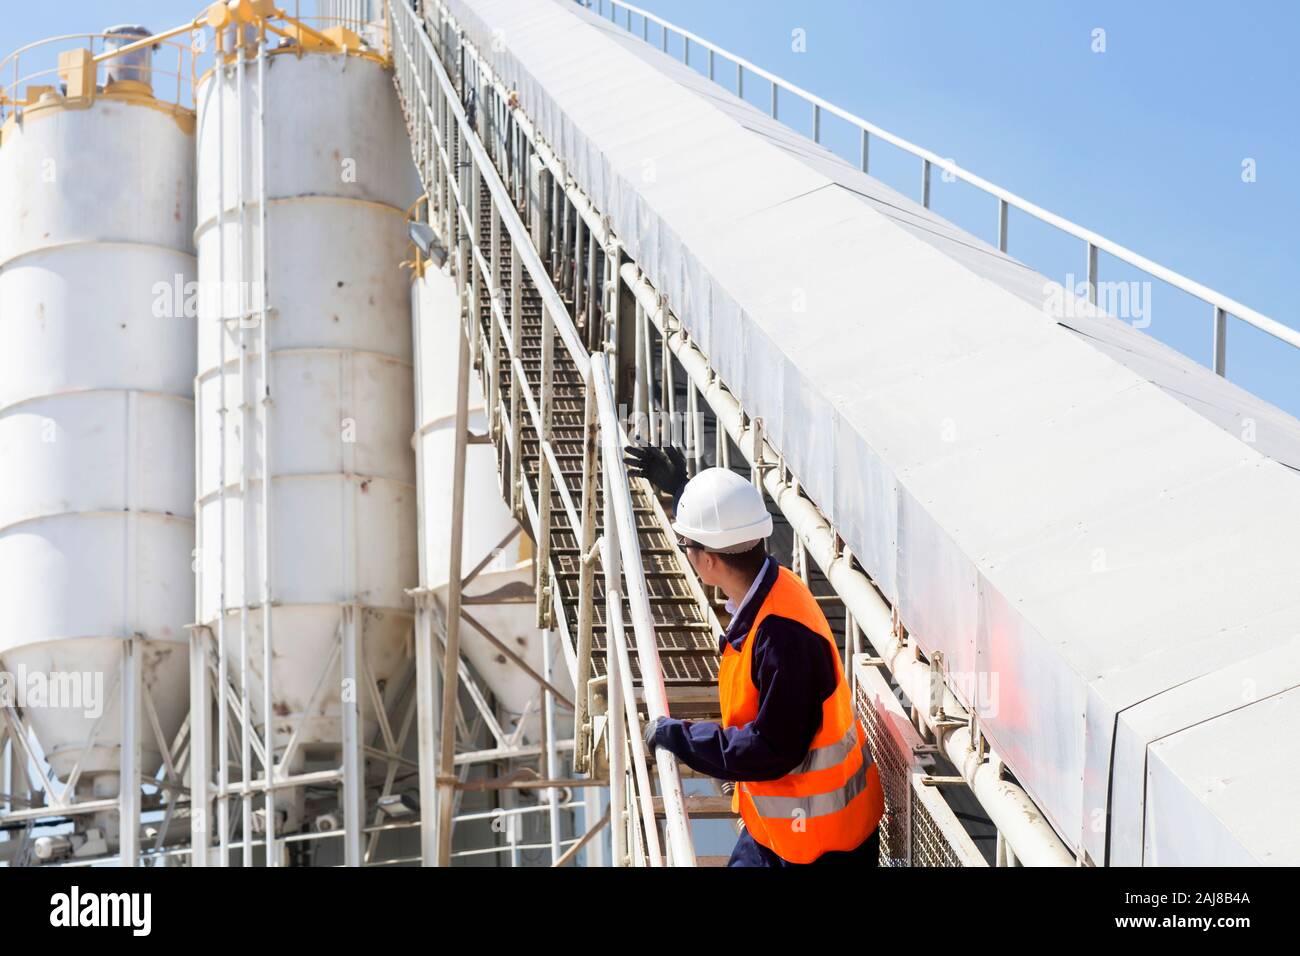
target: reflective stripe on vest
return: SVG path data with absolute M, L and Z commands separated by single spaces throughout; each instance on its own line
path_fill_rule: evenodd
M 856 722 L 853 722 L 840 740 L 828 745 L 812 749 L 801 764 L 790 772 L 794 774 L 800 774 L 825 769 L 839 765 L 853 750 L 856 746 L 860 746 L 856 732 Z M 870 754 L 864 750 L 866 763 L 870 763 L 871 759 Z
M 777 780 L 738 782 L 733 799 L 733 809 L 739 812 L 752 838 L 791 863 L 810 863 L 826 851 L 848 851 L 860 845 L 876 827 L 884 810 L 884 792 L 863 731 L 855 716 L 832 633 L 821 610 L 806 585 L 785 568 L 780 568 L 740 647 L 727 643 L 719 669 L 719 692 L 724 726 L 742 726 L 756 719 L 761 702 L 751 674 L 755 636 L 764 619 L 772 614 L 800 624 L 812 632 L 807 639 L 824 641 L 833 662 L 837 686 L 822 703 L 822 721 L 802 762 Z
M 807 819 L 837 812 L 846 808 L 867 786 L 867 773 L 872 764 L 872 759 L 867 749 L 863 747 L 863 761 L 858 770 L 840 787 L 832 791 L 800 797 L 786 797 L 755 794 L 745 785 L 750 797 L 761 816 L 772 819 Z

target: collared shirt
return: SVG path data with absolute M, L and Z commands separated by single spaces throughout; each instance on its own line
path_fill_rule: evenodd
M 759 693 L 759 711 L 754 721 L 739 727 L 725 728 L 715 722 L 661 719 L 655 734 L 655 744 L 669 750 L 690 767 L 718 779 L 754 781 L 780 779 L 804 760 L 821 723 L 823 702 L 834 692 L 837 681 L 834 658 L 824 639 L 802 623 L 770 614 L 760 623 L 754 636 L 751 677 Z M 728 642 L 739 652 L 778 575 L 779 565 L 770 555 L 746 596 L 742 600 L 720 642 L 720 652 Z
M 733 617 L 742 609 L 747 608 L 755 594 L 762 585 L 765 577 L 771 570 L 771 566 L 777 562 L 769 554 L 738 606 L 733 605 L 733 603 L 729 598 L 723 606 L 727 613 Z M 723 648 L 720 642 L 720 653 Z

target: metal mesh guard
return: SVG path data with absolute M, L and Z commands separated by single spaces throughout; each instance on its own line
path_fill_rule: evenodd
M 863 661 L 855 662 L 855 708 L 865 730 L 880 775 L 886 806 L 880 825 L 881 866 L 955 867 L 987 865 L 938 788 L 921 783 L 924 775 L 932 770 L 930 758 L 917 756 L 913 748 L 923 742 L 878 668 Z
M 880 836 L 880 865 L 885 866 L 908 866 L 908 814 L 910 799 L 910 768 L 908 756 L 903 754 L 896 740 L 886 730 L 880 714 L 873 705 L 861 681 L 856 687 L 856 710 L 866 733 L 868 745 L 877 766 L 884 794 L 885 809 L 879 826 Z

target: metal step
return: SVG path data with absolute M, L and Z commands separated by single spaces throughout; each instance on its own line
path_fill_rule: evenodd
M 731 811 L 731 797 L 727 796 L 702 794 L 686 794 L 685 800 L 688 816 L 692 819 L 735 819 L 739 816 Z M 664 817 L 662 798 L 656 795 L 653 800 L 655 817 Z
M 696 717 L 716 715 L 717 648 L 706 613 L 698 605 L 675 548 L 648 491 L 641 482 L 633 482 L 632 495 L 640 545 L 646 565 L 650 604 L 670 708 L 675 715 Z M 581 495 L 583 452 L 583 397 L 581 377 L 556 333 L 552 356 L 553 417 L 552 446 L 569 496 L 576 505 Z M 564 509 L 564 497 L 557 488 L 552 493 L 553 524 L 549 544 L 563 614 L 577 629 L 580 567 L 579 543 Z M 525 274 L 519 298 L 525 318 L 521 329 L 519 358 L 525 380 L 535 400 L 540 402 L 542 391 L 542 309 L 540 297 Z M 603 576 L 597 560 L 595 581 L 592 673 L 603 675 L 606 640 Z M 535 495 L 540 467 L 540 440 L 525 415 L 519 447 L 530 492 Z M 499 401 L 509 407 L 513 374 L 506 337 L 498 333 L 495 360 Z M 504 301 L 511 301 L 509 265 L 513 255 L 509 235 L 501 236 L 501 267 Z M 479 285 L 479 313 L 488 343 L 491 339 L 491 293 L 484 282 Z M 632 654 L 633 685 L 640 686 L 639 664 Z M 485 185 L 480 192 L 480 202 L 489 203 L 490 196 Z M 490 230 L 485 228 L 480 240 L 490 244 Z M 483 369 L 493 364 L 493 355 L 483 357 Z M 498 446 L 499 462 L 507 452 Z

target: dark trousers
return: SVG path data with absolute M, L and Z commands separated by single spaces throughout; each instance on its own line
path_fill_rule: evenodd
M 879 833 L 877 829 L 855 849 L 847 851 L 829 851 L 808 864 L 797 864 L 784 860 L 773 851 L 754 840 L 746 828 L 742 830 L 727 865 L 731 867 L 791 867 L 809 865 L 847 865 L 875 867 L 879 865 Z

